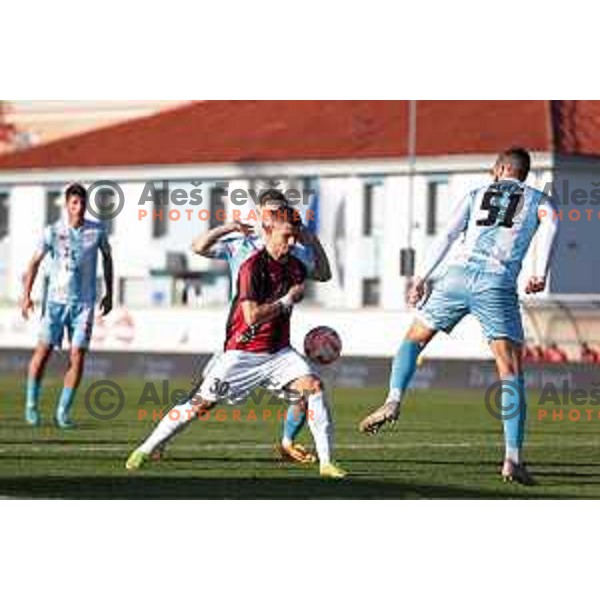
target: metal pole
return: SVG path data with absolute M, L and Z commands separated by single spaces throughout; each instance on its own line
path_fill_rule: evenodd
M 408 226 L 407 247 L 412 251 L 413 247 L 414 211 L 414 180 L 416 161 L 417 109 L 417 100 L 409 100 L 408 131 L 407 133 L 408 137 L 407 145 L 408 153 L 408 179 L 409 188 L 408 195 L 409 207 L 408 216 Z

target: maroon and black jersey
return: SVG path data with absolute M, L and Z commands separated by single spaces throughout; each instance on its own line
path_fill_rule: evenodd
M 282 261 L 274 260 L 264 248 L 255 253 L 242 264 L 238 275 L 237 294 L 233 301 L 227 325 L 225 350 L 242 350 L 250 352 L 274 353 L 290 345 L 290 314 L 285 312 L 270 320 L 250 327 L 245 322 L 241 302 L 249 300 L 262 304 L 273 303 L 285 295 L 293 285 L 304 283 L 306 276 L 306 268 L 300 260 L 289 254 Z

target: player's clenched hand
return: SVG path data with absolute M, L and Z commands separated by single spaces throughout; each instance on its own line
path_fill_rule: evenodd
M 28 296 L 24 298 L 23 298 L 21 302 L 21 313 L 24 319 L 28 319 L 30 312 L 32 312 L 34 307 L 33 303 L 30 297 Z
M 420 278 L 416 278 L 412 284 L 409 291 L 408 296 L 408 302 L 410 307 L 414 308 L 420 300 L 421 300 L 425 293 L 425 281 Z
M 232 222 L 232 226 L 233 230 L 241 233 L 246 236 L 250 235 L 254 233 L 254 228 L 251 224 L 245 223 L 237 220 Z
M 314 234 L 303 224 L 301 222 L 299 228 L 298 241 L 300 244 L 307 245 L 311 244 L 314 238 Z
M 282 307 L 283 310 L 288 312 L 292 310 L 293 305 L 299 302 L 303 299 L 304 295 L 304 284 L 294 284 L 288 291 L 277 303 Z
M 107 295 L 103 297 L 100 303 L 100 307 L 102 316 L 105 316 L 110 313 L 113 307 L 113 303 L 112 296 Z
M 287 295 L 291 299 L 293 303 L 298 303 L 304 298 L 305 288 L 304 283 L 300 284 L 296 284 L 292 286 L 289 290 Z
M 528 281 L 525 290 L 526 294 L 533 294 L 541 292 L 545 289 L 546 285 L 546 278 L 537 276 L 531 276 Z

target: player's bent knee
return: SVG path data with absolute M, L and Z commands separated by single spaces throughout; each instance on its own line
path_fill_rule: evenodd
M 417 343 L 423 345 L 427 344 L 435 335 L 437 333 L 436 330 L 432 329 L 420 321 L 417 320 L 412 323 L 406 335 L 406 340 Z
M 496 356 L 496 364 L 498 372 L 500 378 L 515 377 L 519 375 L 520 371 L 519 365 L 517 361 L 513 360 L 511 356 Z
M 84 361 L 85 355 L 85 350 L 79 349 L 73 350 L 69 353 L 69 360 L 70 366 L 78 368 L 82 366 Z
M 207 412 L 213 409 L 217 404 L 217 402 L 213 400 L 207 400 L 197 396 L 192 398 L 190 402 L 195 412 Z
M 303 398 L 303 399 L 312 394 L 323 392 L 323 386 L 321 380 L 315 376 L 309 375 L 298 379 L 291 383 L 289 387 L 293 390 L 301 393 Z

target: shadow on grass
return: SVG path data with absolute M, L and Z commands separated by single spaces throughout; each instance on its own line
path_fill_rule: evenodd
M 573 498 L 577 497 L 553 493 L 549 490 L 508 486 L 495 490 L 442 485 L 426 485 L 356 478 L 337 481 L 306 478 L 209 478 L 145 476 L 140 474 L 118 477 L 105 476 L 93 477 L 52 476 L 36 477 L 0 477 L 0 496 L 22 498 L 120 499 L 407 499 L 430 498 L 460 499 L 543 498 Z

